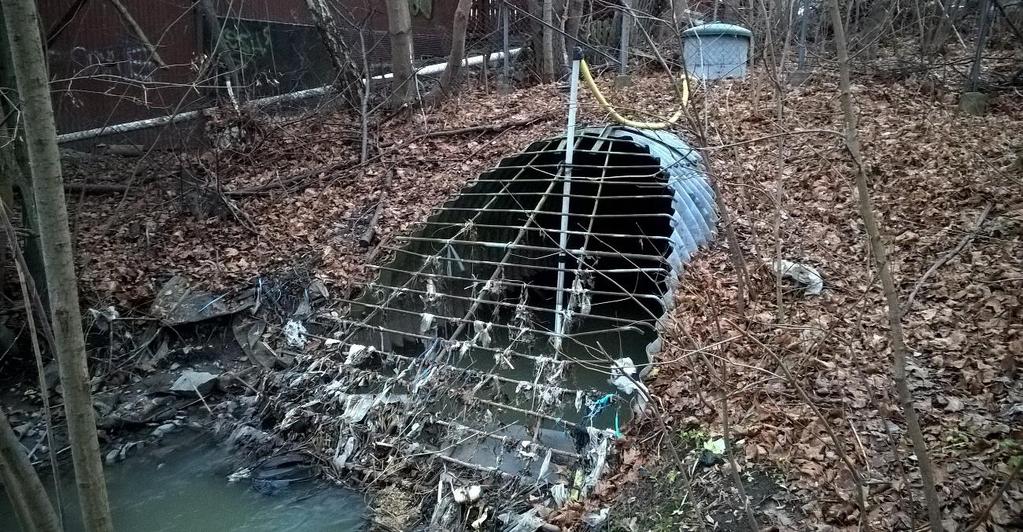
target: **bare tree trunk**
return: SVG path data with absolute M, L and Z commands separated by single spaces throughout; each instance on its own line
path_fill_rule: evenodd
M 468 16 L 473 0 L 459 0 L 453 16 L 452 31 L 452 43 L 447 65 L 441 76 L 439 86 L 431 93 L 427 99 L 434 104 L 456 91 L 460 76 L 465 54 L 465 42 L 467 27 Z
M 211 43 L 210 53 L 214 62 L 214 67 L 218 74 L 226 77 L 225 82 L 229 98 L 233 104 L 237 104 L 234 92 L 242 89 L 239 79 L 239 70 L 230 51 L 222 47 L 220 27 L 216 14 L 215 6 L 212 0 L 199 0 L 198 5 L 205 28 Z M 223 66 L 228 72 L 221 72 L 218 63 L 223 61 Z
M 67 213 L 63 188 L 63 181 L 47 73 L 35 2 L 19 0 L 0 0 L 3 8 L 22 107 L 40 233 L 59 371 L 64 393 L 64 403 L 73 461 L 85 528 L 91 532 L 111 532 L 113 527 L 110 515 L 96 430 L 95 417 L 89 387 L 89 377 Z
M 393 74 L 391 104 L 396 107 L 403 105 L 411 101 L 417 87 L 412 64 L 412 52 L 411 19 L 407 0 L 386 0 L 390 41 L 392 70 Z
M 542 17 L 543 21 L 542 36 L 542 49 L 541 53 L 542 67 L 542 77 L 544 82 L 550 82 L 554 80 L 554 61 L 553 38 L 553 31 L 551 26 L 553 25 L 553 0 L 542 0 Z
M 861 46 L 865 51 L 865 57 L 870 60 L 876 59 L 882 35 L 896 3 L 872 2 L 869 7 L 866 16 L 861 20 L 860 29 L 856 38 Z
M 565 50 L 569 55 L 573 54 L 573 50 L 578 44 L 580 30 L 584 7 L 584 0 L 568 0 L 565 24 L 565 28 L 568 35 L 566 39 Z
M 29 507 L 20 489 L 5 489 L 12 510 L 16 520 L 22 530 L 31 531 L 34 529 L 33 518 L 33 513 Z M 19 486 L 19 481 L 15 478 L 2 460 L 0 460 L 0 482 L 4 486 Z
M 991 8 L 989 0 L 980 0 L 979 5 L 978 33 L 976 38 L 973 63 L 972 63 L 966 90 L 973 92 L 978 90 L 983 53 L 990 27 L 990 18 Z
M 0 208 L 10 210 L 14 204 L 13 180 L 14 172 L 13 158 L 10 153 L 6 131 L 0 127 L 0 147 L 0 162 Z M 5 275 L 12 258 L 6 236 L 6 232 L 0 232 L 0 296 L 6 295 L 3 290 L 6 285 L 6 279 Z
M 360 104 L 361 130 L 361 139 L 360 164 L 365 164 L 368 159 L 369 141 L 368 132 L 369 110 L 368 108 L 371 95 L 371 82 L 372 74 L 369 66 L 365 38 L 365 27 L 361 27 L 359 31 L 360 48 L 362 59 L 364 82 L 364 88 Z
M 28 174 L 28 159 L 24 144 L 24 129 L 12 129 L 8 131 L 5 126 L 0 126 L 0 146 L 6 146 L 0 149 L 5 152 L 5 156 L 0 156 L 0 171 L 6 174 L 19 202 L 22 226 L 28 231 L 23 248 L 25 258 L 31 268 L 31 274 L 37 287 L 44 291 L 46 286 L 43 270 L 42 257 L 38 235 L 38 225 L 31 183 Z M 0 88 L 8 89 L 12 94 L 16 94 L 17 90 L 9 44 L 7 37 L 6 25 L 0 22 Z M 0 99 L 0 115 L 5 117 L 18 111 L 5 99 Z M 0 21 L 4 20 L 2 3 L 0 5 Z M 8 205 L 13 206 L 13 200 Z
M 528 0 L 528 10 L 530 15 L 529 20 L 530 29 L 529 36 L 531 43 L 533 66 L 534 70 L 539 78 L 543 79 L 543 13 L 542 0 Z
M 875 217 L 870 191 L 860 149 L 855 113 L 852 102 L 848 48 L 842 18 L 837 0 L 830 0 L 836 47 L 838 54 L 840 74 L 841 105 L 844 116 L 846 145 L 856 168 L 855 182 L 859 201 L 860 212 L 868 238 L 871 251 L 886 300 L 894 363 L 894 377 L 907 425 L 907 429 L 920 470 L 931 532 L 942 532 L 941 513 L 941 502 L 937 493 L 931 461 L 913 402 L 913 397 L 907 382 L 906 359 L 906 347 L 901 323 L 902 311 L 886 248 L 882 240 L 879 225 Z
M 46 532 L 60 530 L 56 514 L 39 478 L 23 451 L 19 441 L 2 409 L 0 409 L 0 478 L 3 482 L 19 522 L 24 530 Z
M 809 0 L 801 0 L 799 14 L 799 37 L 797 59 L 797 72 L 803 73 L 806 69 L 806 43 L 807 37 L 806 33 L 809 15 Z
M 168 66 L 162 59 L 157 50 L 128 9 L 120 0 L 108 0 L 118 12 L 123 22 L 130 27 L 137 38 L 150 54 L 149 58 L 153 63 L 159 67 L 164 68 Z
M 672 15 L 672 19 L 676 32 L 680 34 L 683 30 L 683 29 L 689 25 L 690 19 L 688 0 L 671 0 Z
M 571 48 L 566 49 L 566 40 L 563 33 L 555 32 L 552 29 L 552 54 L 554 61 L 553 67 L 555 75 L 558 79 L 567 72 L 570 62 Z M 554 26 L 565 33 L 565 28 L 567 3 L 566 0 L 554 0 L 553 13 L 553 17 L 552 21 Z
M 351 108 L 355 108 L 361 97 L 362 80 L 358 73 L 360 69 L 356 65 L 348 46 L 343 39 L 343 32 L 331 12 L 325 0 L 306 0 L 306 5 L 313 17 L 317 28 L 337 73 L 335 85 L 348 102 Z
M 927 28 L 924 24 L 923 18 L 925 12 L 917 7 L 917 17 L 920 21 L 921 27 L 921 48 L 925 57 L 932 58 L 942 51 L 952 34 L 956 32 L 955 23 L 964 9 L 959 2 L 951 2 L 947 0 L 941 0 L 937 3 L 935 16 L 939 19 L 933 28 Z

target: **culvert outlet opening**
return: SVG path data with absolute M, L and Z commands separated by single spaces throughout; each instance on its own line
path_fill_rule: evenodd
M 349 305 L 334 345 L 346 354 L 343 369 L 353 376 L 342 396 L 346 419 L 356 423 L 376 417 L 381 432 L 413 449 L 429 451 L 448 463 L 528 480 L 572 486 L 573 478 L 559 478 L 551 462 L 582 472 L 586 488 L 599 479 L 610 440 L 624 426 L 645 395 L 639 374 L 659 348 L 660 321 L 670 309 L 679 271 L 698 246 L 711 238 L 716 220 L 713 197 L 697 154 L 675 135 L 621 127 L 585 128 L 576 131 L 570 191 L 567 195 L 564 136 L 533 142 L 526 150 L 501 161 L 436 210 L 416 233 L 387 248 L 391 258 L 374 266 L 378 274 Z M 563 278 L 562 335 L 555 328 L 559 272 Z M 400 412 L 403 422 L 387 424 L 378 421 L 383 412 Z M 561 226 L 567 220 L 565 247 L 560 246 Z

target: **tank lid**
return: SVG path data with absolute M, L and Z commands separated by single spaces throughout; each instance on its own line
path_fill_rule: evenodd
M 682 37 L 705 36 L 725 35 L 738 36 L 752 38 L 752 32 L 749 30 L 740 26 L 725 23 L 715 22 L 701 25 L 690 28 L 682 32 Z

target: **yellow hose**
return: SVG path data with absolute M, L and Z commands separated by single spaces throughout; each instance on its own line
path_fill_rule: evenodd
M 630 120 L 621 115 L 607 100 L 594 81 L 586 61 L 583 58 L 580 62 L 580 72 L 585 83 L 603 109 L 610 114 L 614 121 L 626 126 L 644 129 L 664 129 L 674 124 L 678 121 L 688 104 L 689 96 L 689 90 L 687 78 L 685 74 L 681 77 L 682 87 L 680 97 L 682 105 L 666 122 L 642 122 Z

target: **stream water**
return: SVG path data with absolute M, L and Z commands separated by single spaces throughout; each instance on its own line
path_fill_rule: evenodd
M 110 502 L 116 529 L 123 532 L 218 531 L 331 531 L 342 532 L 366 529 L 364 497 L 358 493 L 316 481 L 293 484 L 270 495 L 257 492 L 248 481 L 228 482 L 227 476 L 239 466 L 238 460 L 225 448 L 202 436 L 179 436 L 172 445 L 146 449 L 120 463 L 106 468 Z M 82 530 L 77 504 L 73 501 L 74 487 L 68 471 L 61 491 L 65 501 L 65 531 L 70 532 Z M 20 530 L 5 494 L 0 501 L 0 531 Z

